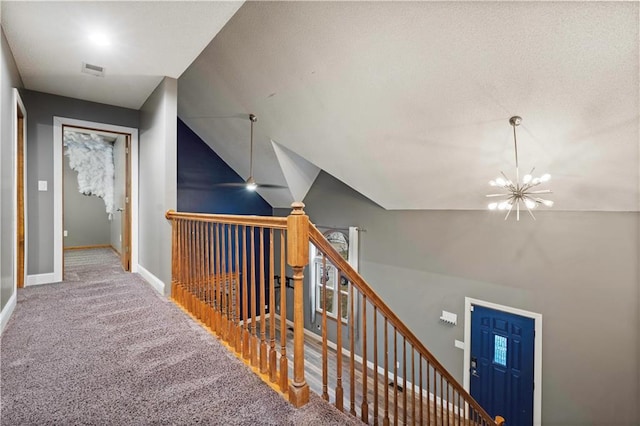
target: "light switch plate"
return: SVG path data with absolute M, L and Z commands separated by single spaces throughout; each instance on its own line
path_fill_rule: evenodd
M 465 348 L 465 343 L 456 339 L 455 341 L 454 339 L 454 344 L 456 348 L 463 349 Z
M 47 181 L 39 180 L 38 183 L 38 191 L 47 191 L 48 189 L 48 183 Z

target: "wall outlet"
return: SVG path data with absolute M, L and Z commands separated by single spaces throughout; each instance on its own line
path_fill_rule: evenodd
M 319 331 L 321 327 L 321 325 L 319 324 L 317 324 L 316 327 Z
M 63 236 L 66 237 L 68 236 L 68 231 L 66 230 L 63 231 Z
M 400 362 L 398 361 L 396 361 L 396 368 L 399 369 L 400 367 Z
M 38 183 L 38 191 L 47 191 L 48 189 L 48 182 L 43 180 L 39 180 Z

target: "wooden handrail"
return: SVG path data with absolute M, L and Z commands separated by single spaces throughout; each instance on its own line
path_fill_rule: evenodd
M 309 386 L 305 380 L 303 272 L 309 261 L 309 242 L 313 243 L 322 254 L 322 269 L 326 270 L 328 261 L 350 282 L 348 304 L 343 307 L 340 291 L 337 301 L 336 384 L 334 395 L 336 407 L 343 410 L 343 396 L 350 399 L 350 412 L 356 416 L 356 408 L 365 422 L 369 420 L 368 378 L 369 360 L 373 361 L 373 423 L 378 422 L 380 392 L 384 392 L 383 425 L 393 421 L 407 423 L 409 417 L 422 423 L 424 413 L 428 424 L 431 413 L 436 420 L 459 421 L 465 416 L 464 425 L 500 425 L 504 420 L 498 415 L 494 421 L 420 341 L 309 220 L 301 203 L 294 203 L 292 213 L 287 217 L 272 217 L 176 212 L 172 210 L 166 212 L 166 218 L 172 221 L 173 252 L 172 261 L 172 298 L 186 310 L 199 319 L 251 366 L 279 387 L 293 405 L 302 406 L 309 401 Z M 275 275 L 286 276 L 285 259 L 293 271 L 293 339 L 287 338 L 286 328 L 287 314 L 286 291 L 280 290 L 280 301 L 276 300 Z M 327 376 L 327 312 L 325 308 L 322 321 L 323 357 L 322 397 L 328 401 Z M 372 309 L 373 359 L 367 357 L 367 306 L 370 302 Z M 361 405 L 356 407 L 355 359 L 357 355 L 360 359 L 362 395 Z M 342 350 L 349 350 L 349 376 L 342 375 Z M 345 327 L 347 348 L 342 346 L 342 312 L 349 318 Z M 384 351 L 379 357 L 377 341 L 379 330 L 384 336 Z M 355 333 L 362 333 L 360 355 L 355 354 Z M 361 324 L 355 324 L 356 304 L 362 304 Z M 275 317 L 277 305 L 281 322 L 277 331 Z M 323 306 L 327 306 L 327 290 L 323 289 Z M 427 395 L 427 410 L 423 413 L 423 395 Z M 293 377 L 289 376 L 288 364 L 293 361 Z M 383 320 L 383 331 L 378 328 L 378 314 Z M 398 349 L 401 353 L 402 369 L 398 369 Z M 387 349 L 389 329 L 393 347 Z M 288 340 L 294 344 L 291 353 L 286 348 Z M 419 384 L 415 382 L 417 355 Z M 384 382 L 377 371 L 384 367 Z M 280 337 L 280 346 L 276 346 L 276 331 Z M 354 288 L 362 298 L 354 299 Z M 389 365 L 394 365 L 390 382 Z M 383 391 L 388 386 L 393 386 L 393 391 Z M 398 409 L 400 402 L 404 411 L 400 414 Z M 435 412 L 430 413 L 430 400 Z M 273 250 L 279 244 L 279 254 Z M 383 356 L 385 364 L 378 364 Z M 407 360 L 407 344 L 410 356 Z
M 224 224 L 261 227 L 284 230 L 287 229 L 287 217 L 274 217 L 247 215 L 234 215 L 212 214 L 199 213 L 177 212 L 173 210 L 168 210 L 165 215 L 167 220 L 180 219 L 193 220 L 201 222 L 207 222 Z
M 358 290 L 378 311 L 405 339 L 405 341 L 414 346 L 418 351 L 454 388 L 477 413 L 486 421 L 495 422 L 489 415 L 457 381 L 402 321 L 395 313 L 366 282 L 362 277 L 338 252 L 317 228 L 311 223 L 309 227 L 310 240 L 327 258 Z

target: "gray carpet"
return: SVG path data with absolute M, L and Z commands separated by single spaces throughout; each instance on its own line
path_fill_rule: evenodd
M 1 425 L 90 424 L 100 425 L 189 424 L 231 425 L 356 425 L 362 423 L 340 412 L 313 393 L 310 404 L 297 410 L 265 384 L 211 335 L 188 317 L 172 303 L 159 295 L 137 275 L 122 272 L 115 254 L 108 249 L 89 253 L 75 252 L 67 259 L 66 282 L 25 288 L 19 291 L 17 307 L 0 340 L 0 421 Z

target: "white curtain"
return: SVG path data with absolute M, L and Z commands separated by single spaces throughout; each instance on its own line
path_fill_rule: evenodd
M 96 134 L 79 133 L 74 131 L 65 131 L 64 136 L 65 155 L 68 155 L 70 168 L 78 173 L 78 191 L 86 195 L 94 195 L 104 200 L 106 212 L 111 220 L 114 210 L 114 172 L 113 145 Z

